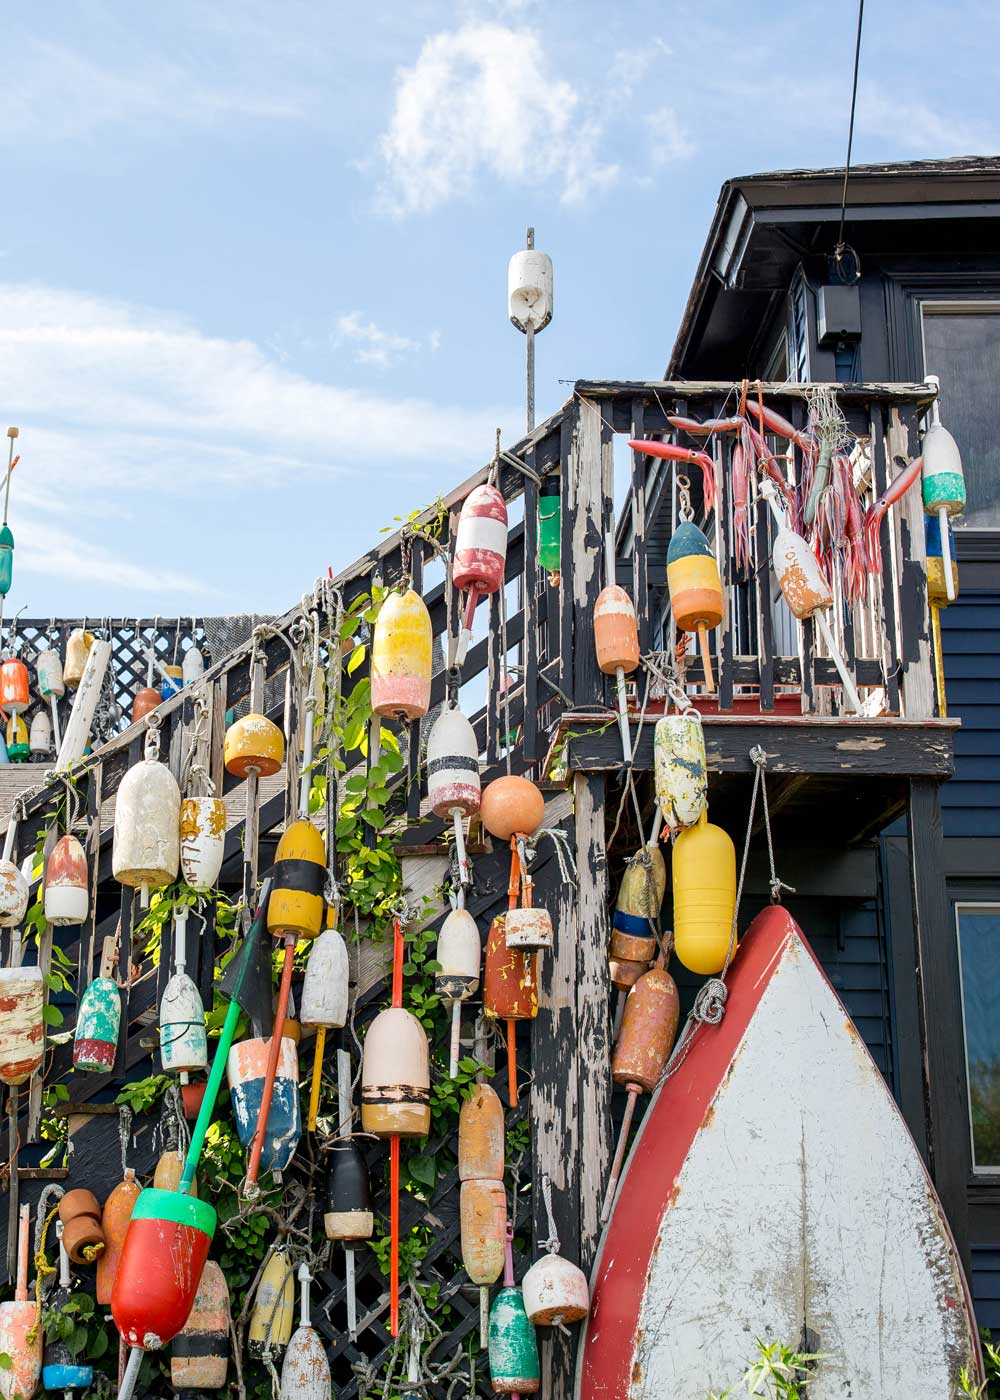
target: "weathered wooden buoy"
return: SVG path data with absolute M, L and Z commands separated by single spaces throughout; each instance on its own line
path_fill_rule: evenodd
M 506 913 L 493 918 L 486 942 L 483 984 L 483 1004 L 486 1017 L 505 1020 L 506 1026 L 508 1065 L 508 1095 L 512 1105 L 517 1101 L 516 1070 L 516 1021 L 536 1017 L 538 1009 L 538 993 L 534 954 L 507 947 L 506 938 Z
M 361 1083 L 362 1130 L 390 1139 L 390 1312 L 390 1333 L 396 1337 L 399 1327 L 399 1210 L 400 1138 L 425 1136 L 431 1128 L 429 1050 L 425 1029 L 417 1018 L 402 1007 L 403 986 L 404 940 L 399 917 L 394 920 L 394 932 L 391 1006 L 378 1014 L 369 1027 L 364 1040 Z
M 948 549 L 950 568 L 950 589 L 945 573 L 944 546 L 942 540 L 942 523 L 937 515 L 929 515 L 925 527 L 927 588 L 932 627 L 932 637 L 939 716 L 947 717 L 947 703 L 940 617 L 940 610 L 958 596 L 959 588 L 958 569 L 954 559 L 954 541 L 950 521 L 945 521 L 945 532 L 948 537 Z
M 180 812 L 180 858 L 181 872 L 186 883 L 198 893 L 207 893 L 214 888 L 218 880 L 224 854 L 227 819 L 226 807 L 222 799 L 214 796 L 186 797 L 182 802 Z
M 16 658 L 7 658 L 0 665 L 0 706 L 7 714 L 22 714 L 31 704 L 30 680 L 27 668 L 23 662 Z
M 43 1388 L 48 1392 L 62 1391 L 66 1400 L 73 1390 L 85 1390 L 92 1384 L 93 1368 L 74 1355 L 67 1341 L 54 1338 L 45 1341 L 41 1375 Z M 59 1283 L 55 1291 L 46 1298 L 46 1311 L 52 1313 L 61 1312 L 72 1299 L 69 1260 L 63 1241 L 63 1224 L 57 1220 L 56 1230 L 59 1241 Z M 103 1255 L 98 1260 L 99 1267 Z
M 249 714 L 228 727 L 224 742 L 224 765 L 229 772 L 242 779 L 251 776 L 269 776 L 280 771 L 284 756 L 284 740 L 280 729 L 263 715 Z
M 87 987 L 80 1001 L 74 1035 L 73 1064 L 75 1069 L 97 1073 L 110 1073 L 114 1066 L 120 1029 L 121 1005 L 120 991 L 113 977 L 118 951 L 117 938 L 113 935 L 104 938 L 99 974 Z
M 115 1186 L 109 1194 L 102 1210 L 101 1223 L 106 1246 L 97 1259 L 96 1284 L 96 1301 L 106 1307 L 111 1301 L 114 1281 L 118 1271 L 125 1239 L 135 1204 L 141 1192 L 133 1169 L 127 1168 L 124 1173 L 124 1179 Z
M 152 1188 L 142 1191 L 134 1206 L 112 1292 L 111 1312 L 124 1343 L 140 1351 L 162 1349 L 179 1333 L 190 1315 L 216 1226 L 216 1213 L 212 1206 L 189 1194 Z M 133 1351 L 126 1378 L 139 1367 Z M 130 1392 L 123 1381 L 122 1396 Z
M 386 595 L 375 621 L 371 655 L 371 703 L 374 715 L 411 720 L 425 716 L 429 711 L 432 670 L 432 626 L 430 616 L 421 596 L 410 587 L 403 595 L 392 591 Z
M 33 714 L 29 730 L 29 747 L 31 756 L 36 758 L 44 756 L 52 752 L 53 744 L 53 734 L 51 721 L 46 711 L 39 709 Z
M 36 673 L 38 689 L 43 698 L 49 701 L 55 750 L 58 752 L 61 742 L 58 708 L 58 701 L 66 692 L 62 663 L 58 653 L 50 648 L 39 653 L 36 662 Z
M 286 1346 L 292 1334 L 295 1311 L 295 1277 L 290 1256 L 284 1247 L 273 1247 L 263 1268 L 255 1297 L 248 1330 L 248 1348 L 252 1356 L 259 1357 L 267 1350 L 279 1352 Z
M 538 562 L 549 575 L 553 587 L 557 583 L 560 569 L 561 533 L 561 483 L 558 475 L 549 475 L 542 480 L 538 496 L 538 521 L 537 540 Z
M 323 838 L 311 821 L 299 819 L 290 824 L 278 842 L 273 871 L 273 883 L 267 911 L 268 929 L 275 938 L 283 938 L 290 934 L 299 939 L 318 937 L 323 926 L 324 909 L 323 894 L 326 871 L 326 862 Z
M 457 707 L 451 706 L 443 710 L 432 728 L 428 739 L 426 760 L 429 804 L 435 815 L 452 819 L 458 857 L 460 884 L 464 888 L 470 881 L 464 836 L 463 819 L 475 815 L 480 809 L 481 791 L 478 745 L 472 725 Z
M 89 910 L 89 876 L 87 860 L 83 847 L 75 836 L 67 833 L 58 840 L 49 855 L 45 865 L 43 902 L 46 921 L 55 926 L 80 925 L 86 920 Z
M 731 942 L 735 953 L 736 941 L 732 934 L 736 897 L 736 857 L 733 842 L 725 831 L 707 821 L 704 814 L 697 824 L 681 831 L 674 841 L 672 862 L 674 946 L 677 957 L 688 970 L 703 975 L 718 974 L 725 965 Z
M 196 682 L 204 675 L 205 667 L 205 661 L 204 656 L 200 648 L 195 642 L 184 652 L 182 660 L 182 679 L 184 685 L 190 685 Z
M 229 1356 L 230 1299 L 225 1277 L 218 1263 L 210 1259 L 205 1262 L 192 1307 L 183 1328 L 172 1340 L 170 1370 L 172 1387 L 179 1390 L 221 1389 L 226 1384 Z
M 949 519 L 961 515 L 966 503 L 966 489 L 960 452 L 955 439 L 941 422 L 939 401 L 936 396 L 930 407 L 931 422 L 922 439 L 922 489 L 924 510 L 930 516 L 938 518 L 941 543 L 945 588 L 948 601 L 952 601 L 956 595 L 952 584 L 950 539 L 947 528 Z M 940 383 L 936 376 L 928 376 L 926 381 L 938 391 Z
M 673 831 L 694 824 L 707 808 L 707 765 L 703 727 L 697 711 L 690 710 L 685 713 L 664 716 L 657 721 L 654 733 L 654 784 L 659 807 L 668 830 Z
M 288 1167 L 301 1135 L 301 1115 L 298 1087 L 299 1078 L 297 1048 L 291 1037 L 281 1037 L 276 1073 L 264 1131 L 260 1136 L 260 1169 L 279 1172 Z M 245 1149 L 253 1150 L 266 1077 L 272 1037 L 243 1040 L 232 1046 L 227 1061 L 227 1077 L 238 1134 Z
M 512 1248 L 512 1228 L 508 1225 L 503 1289 L 499 1292 L 492 1305 L 489 1321 L 489 1344 L 488 1351 L 491 1382 L 495 1393 L 516 1395 L 537 1393 L 540 1388 L 540 1369 L 535 1331 L 527 1316 L 521 1291 L 514 1283 Z
M 280 1382 L 280 1400 L 330 1400 L 332 1388 L 329 1364 L 324 1347 L 311 1322 L 310 1309 L 310 1289 L 311 1275 L 307 1264 L 303 1262 L 298 1271 L 301 1293 L 301 1313 L 298 1327 L 288 1342 L 282 1366 Z
M 135 724 L 142 720 L 162 703 L 162 697 L 160 691 L 150 686 L 143 686 L 136 690 L 133 700 L 131 715 L 131 722 Z
M 9 761 L 13 763 L 21 763 L 27 761 L 30 756 L 30 740 L 27 726 L 19 714 L 11 714 L 7 720 L 5 734 L 6 749 Z
M 160 1052 L 163 1069 L 168 1073 L 190 1073 L 206 1068 L 208 1063 L 208 1048 L 204 1009 L 201 996 L 193 980 L 186 972 L 186 935 L 188 908 L 182 904 L 174 908 L 174 949 L 175 971 L 168 981 L 161 999 L 159 1011 Z
M 606 586 L 599 594 L 594 606 L 593 621 L 595 645 L 599 670 L 604 674 L 615 677 L 619 719 L 625 762 L 631 764 L 632 750 L 627 707 L 627 698 L 625 676 L 638 668 L 640 655 L 638 632 L 635 611 L 629 595 L 615 580 L 615 549 L 613 535 L 609 534 L 606 541 Z
M 460 1111 L 459 1127 L 458 1169 L 461 1182 L 460 1199 L 461 1244 L 463 1263 L 470 1281 L 480 1287 L 482 1312 L 487 1312 L 488 1289 L 500 1276 L 504 1268 L 507 1219 L 506 1197 L 503 1181 L 505 1160 L 503 1108 L 495 1091 L 486 1083 L 476 1083 Z
M 166 1192 L 178 1191 L 184 1172 L 185 1162 L 184 1154 L 176 1148 L 167 1148 L 159 1156 L 154 1170 L 153 1185 L 156 1189 Z M 191 1183 L 190 1194 L 196 1198 L 199 1194 L 196 1174 Z
M 44 1329 L 41 1324 L 38 1304 L 28 1296 L 30 1205 L 26 1203 L 19 1208 L 16 1283 L 14 1300 L 0 1303 L 0 1351 L 10 1359 L 7 1368 L 0 1370 L 0 1394 L 7 1400 L 29 1400 L 37 1388 L 41 1373 Z
M 521 908 L 512 908 L 507 912 L 505 935 L 508 948 L 537 952 L 547 950 L 553 946 L 554 932 L 551 916 L 545 909 L 523 904 Z
M 29 898 L 29 885 L 22 871 L 12 860 L 17 831 L 17 822 L 12 819 L 8 825 L 0 866 L 0 928 L 18 928 L 26 914 Z
M 43 1059 L 45 1042 L 43 1013 L 45 988 L 41 970 L 36 965 L 0 969 L 0 1006 L 4 1007 L 0 1020 L 0 1081 L 12 1087 L 22 1084 L 37 1070 Z
M 103 1229 L 101 1207 L 92 1192 L 83 1188 L 77 1188 L 64 1194 L 59 1203 L 58 1214 L 63 1226 L 63 1242 L 70 1260 L 74 1263 L 91 1263 L 100 1256 L 106 1245 Z
M 331 1144 L 325 1196 L 324 1228 L 327 1239 L 341 1241 L 347 1248 L 372 1238 L 374 1221 L 369 1177 L 363 1154 L 353 1138 L 340 1138 Z
M 78 627 L 70 632 L 66 645 L 66 654 L 63 669 L 64 685 L 69 689 L 75 689 L 79 686 L 83 676 L 89 654 L 95 639 L 93 634 Z
M 475 608 L 480 598 L 498 591 L 504 582 L 508 527 L 506 503 L 501 493 L 495 486 L 485 483 L 472 490 L 464 502 L 459 517 L 452 570 L 452 584 L 458 591 L 468 591 L 468 596 L 456 654 L 456 665 L 462 665 L 471 637 Z
M 181 666 L 176 664 L 163 664 L 162 669 L 160 691 L 161 698 L 165 701 L 170 699 L 179 693 L 183 685 L 183 670 Z
M 452 1015 L 449 1066 L 450 1077 L 455 1078 L 459 1058 L 461 1023 L 461 1003 L 472 996 L 478 987 L 482 952 L 479 932 L 474 918 L 463 906 L 449 912 L 439 932 L 436 949 L 436 960 L 440 966 L 435 976 L 435 991 L 445 1000 L 452 1003 Z
M 590 1302 L 589 1288 L 586 1276 L 580 1268 L 554 1251 L 544 1255 L 529 1268 L 522 1279 L 522 1293 L 526 1314 L 533 1327 L 566 1325 L 580 1321 L 589 1314 Z
M 683 632 L 697 632 L 705 673 L 706 688 L 711 694 L 716 690 L 707 631 L 720 625 L 724 614 L 724 603 L 719 568 L 706 536 L 692 521 L 682 521 L 672 535 L 667 554 L 667 579 L 674 624 Z
M 482 792 L 480 815 L 487 830 L 498 839 L 507 842 L 514 836 L 530 837 L 541 826 L 545 813 L 544 796 L 535 784 L 528 779 L 515 775 L 507 775 L 494 780 Z
M 176 780 L 166 765 L 158 761 L 158 740 L 151 730 L 147 735 L 145 757 L 125 774 L 117 793 L 112 858 L 113 876 L 122 884 L 140 890 L 141 908 L 148 908 L 150 890 L 165 887 L 178 877 L 180 849 L 179 827 L 180 815 L 180 791 Z
M 639 977 L 626 998 L 624 1011 L 612 1058 L 612 1077 L 614 1082 L 627 1090 L 628 1098 L 611 1170 L 601 1218 L 603 1222 L 609 1218 L 623 1161 L 636 1102 L 640 1093 L 653 1093 L 669 1059 L 676 1037 L 679 1018 L 679 999 L 675 981 L 664 966 L 657 965 Z
M 318 1111 L 327 1030 L 343 1027 L 347 1021 L 349 1002 L 349 962 L 346 944 L 339 931 L 332 926 L 325 929 L 312 946 L 306 970 L 299 1012 L 301 1024 L 316 1028 L 316 1041 L 310 1097 L 308 1131 L 315 1131 Z
M 620 886 L 612 921 L 612 931 L 609 956 L 609 968 L 612 982 L 620 991 L 629 989 L 644 971 L 655 954 L 657 945 L 656 923 L 666 887 L 666 867 L 663 855 L 657 845 L 649 844 L 642 848 L 628 863 Z

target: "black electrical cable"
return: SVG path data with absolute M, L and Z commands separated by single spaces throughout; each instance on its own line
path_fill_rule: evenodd
M 846 218 L 847 200 L 851 161 L 859 75 L 859 71 L 864 5 L 864 0 L 859 0 L 852 94 L 847 152 L 844 170 L 840 222 L 837 244 L 834 251 L 834 260 L 839 264 L 847 248 L 843 240 Z M 855 264 L 858 259 L 854 256 Z

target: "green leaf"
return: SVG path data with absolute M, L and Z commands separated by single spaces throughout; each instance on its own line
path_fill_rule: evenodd
M 46 1004 L 42 1010 L 42 1017 L 44 1024 L 48 1025 L 57 1026 L 62 1025 L 64 1021 L 63 1013 L 55 1006 L 51 1004 Z
M 407 1168 L 411 1176 L 416 1180 L 430 1187 L 434 1186 L 437 1176 L 437 1167 L 435 1154 L 418 1153 L 410 1157 L 407 1162 Z
M 104 1356 L 108 1349 L 109 1343 L 107 1331 L 102 1327 L 95 1335 L 90 1347 L 88 1354 L 89 1358 L 93 1360 L 97 1360 Z
M 0 1352 L 0 1370 L 11 1370 L 13 1363 L 11 1356 L 8 1353 Z

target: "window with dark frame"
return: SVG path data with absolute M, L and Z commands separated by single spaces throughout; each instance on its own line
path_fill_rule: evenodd
M 957 529 L 1000 529 L 1000 369 L 1000 302 L 973 301 L 965 303 L 927 300 L 921 303 L 925 373 L 936 374 L 941 382 L 941 410 L 943 422 L 956 438 L 962 457 L 968 498 L 965 512 L 954 521 Z
M 976 1173 L 1000 1173 L 1000 903 L 958 901 L 954 906 L 959 947 L 973 1168 Z

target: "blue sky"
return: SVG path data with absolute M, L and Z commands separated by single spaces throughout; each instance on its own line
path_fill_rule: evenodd
M 497 424 L 512 442 L 523 424 L 523 340 L 506 320 L 506 264 L 531 222 L 555 263 L 555 320 L 538 341 L 538 417 L 556 409 L 574 377 L 657 377 L 663 370 L 722 180 L 734 174 L 843 161 L 855 20 L 822 4 L 772 5 L 625 0 L 613 7 L 584 0 L 423 0 L 350 6 L 313 0 L 174 0 L 163 6 L 65 0 L 61 5 L 9 7 L 4 21 L 6 89 L 0 116 L 4 214 L 0 235 L 0 417 L 22 429 L 10 518 L 18 547 L 8 613 L 26 604 L 28 615 L 211 613 L 284 610 L 325 570 L 361 554 L 393 517 L 427 503 L 489 457 Z M 993 3 L 882 3 L 867 7 L 855 156 L 860 162 L 1000 151 L 996 96 L 1000 19 Z

